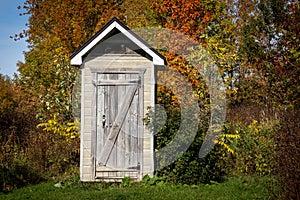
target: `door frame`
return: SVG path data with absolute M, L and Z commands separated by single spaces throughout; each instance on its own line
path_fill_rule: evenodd
M 143 138 L 144 130 L 143 126 L 144 108 L 144 74 L 147 70 L 143 68 L 111 68 L 103 70 L 93 68 L 95 69 L 91 70 L 93 83 L 92 85 L 93 89 L 92 96 L 92 112 L 91 129 L 92 127 L 91 136 L 91 161 L 92 179 L 101 179 L 101 177 L 96 176 L 97 168 L 98 165 L 96 156 L 97 154 L 97 108 L 97 96 L 98 88 L 97 90 L 98 84 L 98 75 L 103 74 L 138 74 L 140 78 L 140 84 L 138 88 L 139 97 L 140 101 L 138 105 L 139 112 L 137 129 L 138 128 L 140 144 L 141 146 L 140 154 L 138 160 L 140 161 L 139 170 L 137 170 L 139 174 L 139 178 L 141 178 L 143 171 L 143 149 L 144 151 L 143 142 Z M 125 171 L 131 172 L 135 170 L 122 170 Z

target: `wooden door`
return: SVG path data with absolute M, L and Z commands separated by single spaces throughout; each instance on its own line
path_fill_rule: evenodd
M 97 119 L 96 156 L 96 171 L 100 172 L 104 172 L 108 171 L 113 173 L 106 173 L 107 179 L 110 176 L 130 176 L 130 174 L 125 172 L 137 172 L 132 176 L 137 176 L 140 170 L 140 166 L 142 157 L 142 137 L 143 131 L 142 127 L 143 105 L 143 91 L 141 83 L 143 74 L 135 72 L 120 72 L 110 72 L 98 73 L 96 79 L 94 82 L 97 88 L 96 103 L 97 110 L 96 115 Z M 125 173 L 120 175 L 120 171 Z

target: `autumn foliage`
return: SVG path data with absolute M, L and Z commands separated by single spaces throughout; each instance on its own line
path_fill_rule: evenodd
M 169 177 L 170 181 L 186 183 L 191 179 L 194 183 L 212 180 L 221 180 L 224 173 L 242 175 L 270 175 L 278 177 L 287 198 L 294 199 L 299 198 L 299 146 L 299 87 L 300 67 L 299 63 L 300 51 L 300 6 L 298 1 L 288 0 L 256 0 L 252 1 L 232 0 L 151 0 L 144 1 L 128 0 L 124 1 L 90 0 L 28 0 L 19 7 L 22 15 L 29 15 L 28 29 L 12 37 L 18 39 L 26 38 L 30 50 L 25 53 L 25 63 L 18 63 L 19 74 L 12 80 L 0 75 L 0 136 L 1 142 L 0 169 L 8 170 L 10 164 L 36 169 L 42 174 L 50 168 L 56 175 L 74 168 L 78 163 L 79 140 L 74 123 L 78 106 L 74 102 L 78 96 L 78 69 L 69 63 L 69 56 L 104 25 L 113 16 L 117 17 L 131 28 L 152 27 L 169 30 L 179 33 L 166 35 L 162 32 L 153 33 L 147 38 L 149 43 L 153 42 L 152 38 L 157 38 L 159 50 L 166 58 L 169 70 L 158 74 L 158 78 L 175 86 L 172 90 L 162 85 L 158 85 L 157 102 L 163 105 L 170 117 L 167 127 L 158 135 L 157 148 L 171 140 L 177 126 L 181 102 L 174 94 L 183 94 L 187 86 L 193 88 L 198 104 L 201 109 L 199 129 L 197 137 L 187 153 L 175 163 L 159 173 Z M 195 63 L 189 62 L 203 57 L 204 52 L 218 70 L 227 96 L 227 120 L 223 130 L 223 134 L 240 134 L 240 139 L 220 138 L 219 142 L 228 146 L 236 155 L 229 154 L 219 144 L 205 161 L 195 158 L 203 141 L 203 137 L 206 133 L 210 118 L 210 92 L 206 81 L 198 69 L 205 69 L 205 63 Z M 2 184 L 2 188 L 20 187 L 6 182 Z M 198 170 L 203 170 L 204 176 L 192 176 Z M 220 167 L 221 163 L 231 169 L 223 171 Z M 270 139 L 270 143 L 260 143 L 266 138 Z M 214 176 L 209 171 L 217 172 L 218 177 Z M 61 157 L 56 156 L 54 152 L 60 152 Z M 63 151 L 64 146 L 68 148 L 68 153 Z M 187 58 L 182 52 L 192 55 Z

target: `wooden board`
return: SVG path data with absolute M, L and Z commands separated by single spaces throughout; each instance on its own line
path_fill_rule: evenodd
M 143 114 L 143 109 L 141 109 L 143 105 L 143 93 L 141 85 L 142 73 L 128 73 L 124 72 L 118 73 L 97 73 L 96 81 L 94 78 L 93 84 L 97 88 L 96 103 L 97 117 L 96 144 L 96 174 L 100 174 L 105 171 L 104 169 L 116 172 L 114 173 L 110 173 L 112 177 L 116 177 L 116 174 L 127 171 L 130 172 L 135 171 L 139 173 L 142 160 L 142 143 L 143 129 L 140 128 Z M 137 173 L 130 173 L 136 176 Z

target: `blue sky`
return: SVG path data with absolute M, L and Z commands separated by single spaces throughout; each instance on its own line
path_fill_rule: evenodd
M 25 0 L 1 0 L 0 7 L 0 73 L 4 75 L 8 75 L 12 78 L 14 73 L 17 73 L 17 69 L 16 64 L 19 61 L 24 61 L 24 57 L 23 52 L 27 50 L 27 45 L 24 39 L 17 41 L 12 40 L 9 36 L 19 33 L 26 28 L 25 23 L 26 25 L 29 16 L 19 16 L 20 10 L 17 9 L 18 6 L 24 4 Z

